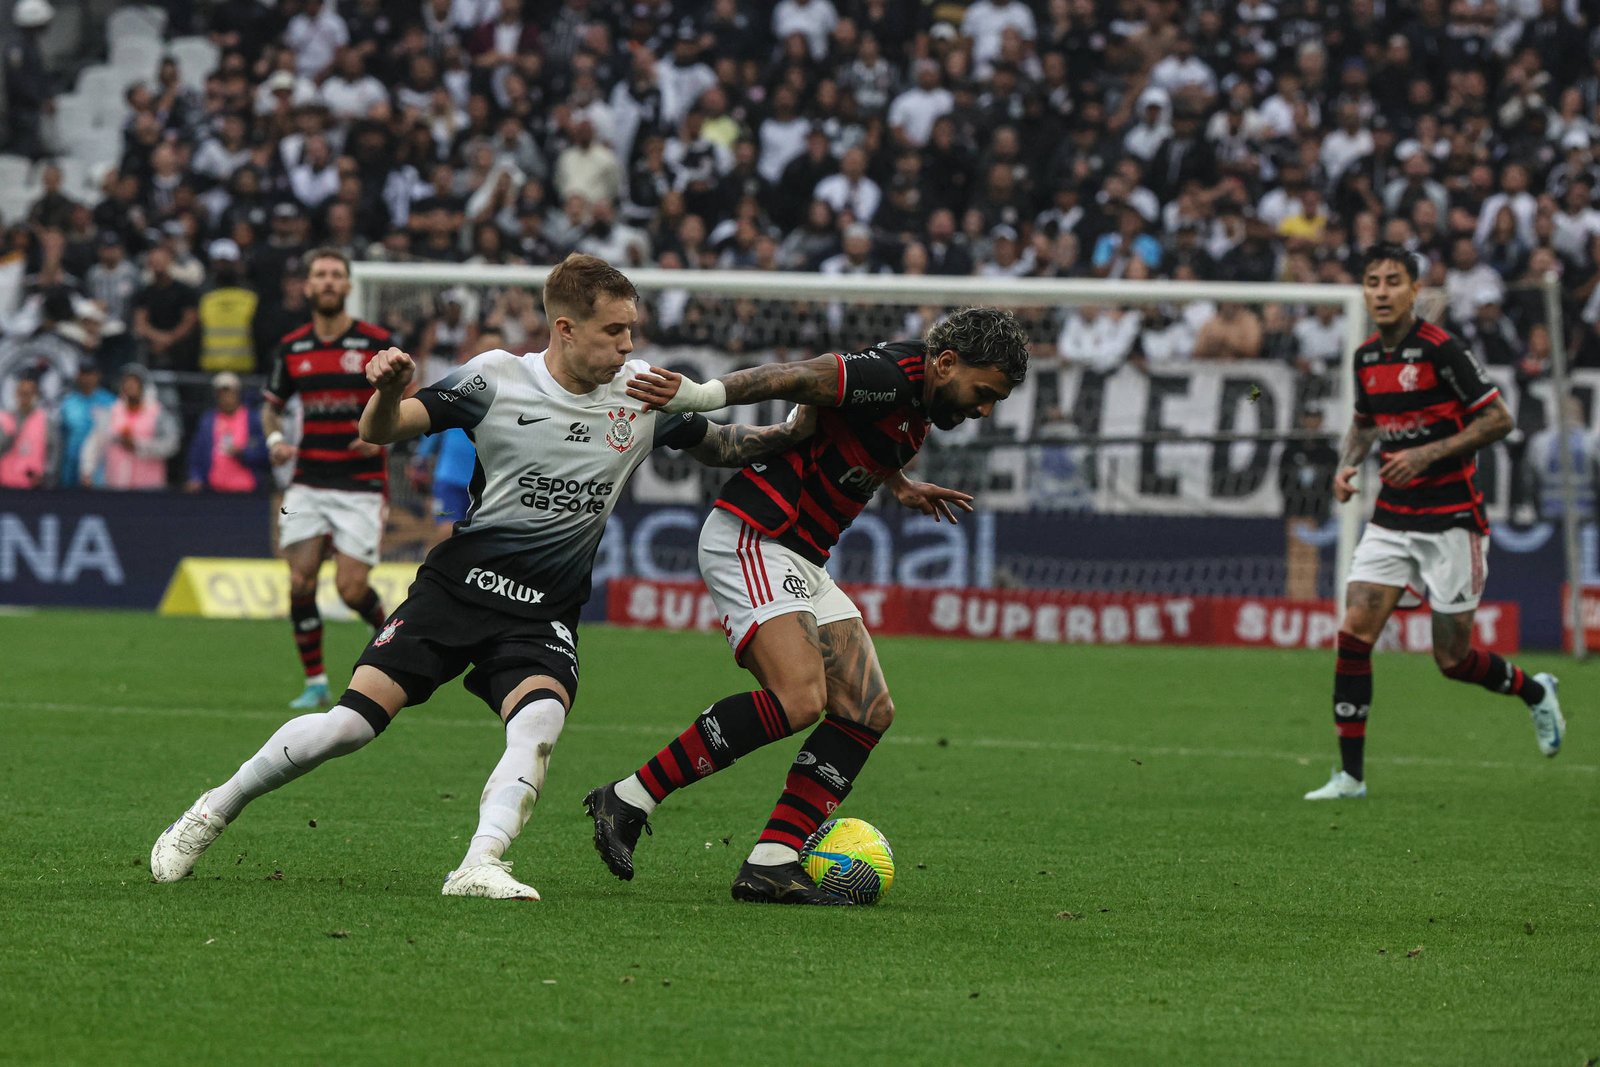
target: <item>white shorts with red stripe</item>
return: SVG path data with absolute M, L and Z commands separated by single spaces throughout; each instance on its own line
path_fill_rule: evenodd
M 762 624 L 776 617 L 797 612 L 812 613 L 818 626 L 861 616 L 859 609 L 823 568 L 762 534 L 722 508 L 714 508 L 703 526 L 699 541 L 699 566 L 737 660 Z
M 1354 553 L 1348 581 L 1396 587 L 1404 590 L 1400 604 L 1403 608 L 1421 603 L 1421 592 L 1425 587 L 1430 610 L 1444 615 L 1475 611 L 1479 604 L 1486 584 L 1489 537 L 1461 527 L 1438 532 L 1413 532 L 1393 530 L 1368 523 Z

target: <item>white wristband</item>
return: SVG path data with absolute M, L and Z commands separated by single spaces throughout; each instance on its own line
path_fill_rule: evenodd
M 668 413 L 689 412 L 704 412 L 715 411 L 727 406 L 726 388 L 719 378 L 703 384 L 684 376 L 674 397 L 663 406 L 663 410 Z
M 284 442 L 285 438 L 283 433 L 279 431 L 275 431 L 267 435 L 266 440 L 267 447 L 270 449 Z

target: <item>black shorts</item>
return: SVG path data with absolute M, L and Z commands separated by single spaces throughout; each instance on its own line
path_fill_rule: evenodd
M 357 666 L 370 665 L 383 671 L 407 692 L 407 707 L 424 703 L 436 689 L 471 666 L 463 685 L 499 716 L 504 699 L 528 677 L 545 674 L 561 682 L 573 702 L 577 696 L 579 668 L 576 646 L 576 618 L 560 621 L 531 620 L 456 599 L 428 577 L 419 577 L 410 587 L 406 600 L 393 611 L 358 659 Z

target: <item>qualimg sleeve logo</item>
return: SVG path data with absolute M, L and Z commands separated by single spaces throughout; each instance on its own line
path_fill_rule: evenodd
M 438 397 L 448 403 L 453 403 L 472 394 L 488 389 L 488 383 L 482 374 L 476 374 L 471 378 L 463 381 L 451 388 L 436 390 Z

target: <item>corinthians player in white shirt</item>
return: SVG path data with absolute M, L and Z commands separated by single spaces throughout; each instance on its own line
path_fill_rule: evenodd
M 403 398 L 416 366 L 411 356 L 393 347 L 377 354 L 366 369 L 375 391 L 360 420 L 361 437 L 383 445 L 458 426 L 472 435 L 479 455 L 466 519 L 426 557 L 408 594 L 360 656 L 350 686 L 329 711 L 293 718 L 229 779 L 206 792 L 157 838 L 150 858 L 156 882 L 179 881 L 250 801 L 372 741 L 402 708 L 423 703 L 440 686 L 469 668 L 464 684 L 504 720 L 507 747 L 482 792 L 479 823 L 462 863 L 446 877 L 443 894 L 538 900 L 536 889 L 514 878 L 502 855 L 526 822 L 545 782 L 546 767 L 578 688 L 577 619 L 590 593 L 593 562 L 608 517 L 629 476 L 656 446 L 680 448 L 708 465 L 737 467 L 783 450 L 811 433 L 809 411 L 774 427 L 718 426 L 697 415 L 668 415 L 646 410 L 626 395 L 626 380 L 649 369 L 644 361 L 629 361 L 638 294 L 625 276 L 595 256 L 572 255 L 549 274 L 543 295 L 553 339 L 547 352 L 520 357 L 499 349 L 479 355 L 413 397 Z

